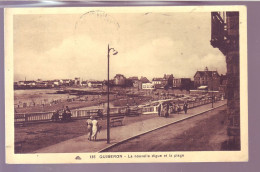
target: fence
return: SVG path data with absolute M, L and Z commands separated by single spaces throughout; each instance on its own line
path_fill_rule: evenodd
M 14 120 L 15 124 L 24 124 L 29 123 L 44 122 L 51 121 L 54 113 L 54 111 L 49 111 L 51 112 L 44 112 L 26 113 L 15 113 L 15 117 Z M 72 118 L 77 119 L 88 118 L 93 115 L 97 115 L 98 111 L 99 110 L 106 116 L 107 112 L 107 110 L 99 109 L 73 109 L 75 110 L 71 110 Z M 125 107 L 113 107 L 115 108 L 110 108 L 110 113 L 113 117 L 113 115 L 122 114 L 122 113 L 125 114 L 127 108 Z M 61 111 L 59 114 L 60 118 L 62 115 Z
M 36 122 L 47 122 L 52 120 L 52 118 L 54 111 L 49 111 L 51 112 L 45 112 L 25 113 L 15 113 L 15 117 L 14 120 L 15 124 L 38 123 Z M 77 109 L 71 110 L 72 118 L 75 119 L 81 119 L 88 118 L 93 115 L 97 115 L 98 111 L 99 110 L 103 113 L 104 116 L 106 116 L 108 110 L 99 108 L 99 109 Z M 157 113 L 158 111 L 158 105 L 154 106 L 142 107 L 140 112 L 143 114 L 150 114 Z M 114 108 L 110 108 L 110 112 L 111 116 L 114 116 L 120 114 L 125 114 L 127 109 L 127 107 L 112 107 Z M 210 100 L 200 100 L 202 101 L 194 102 L 190 102 L 188 106 L 188 108 L 192 108 L 213 102 Z M 180 104 L 181 109 L 183 110 L 183 104 Z M 218 102 L 219 99 L 214 100 Z M 61 117 L 61 112 L 60 115 Z
M 158 113 L 158 109 L 159 103 L 158 105 L 143 107 L 142 110 L 142 114 L 154 114 Z M 212 103 L 212 100 L 210 99 L 205 100 L 207 99 L 203 100 L 201 100 L 197 102 L 189 102 L 188 106 L 189 110 L 191 108 L 193 108 L 207 104 Z M 183 109 L 183 104 L 179 104 L 179 105 L 181 109 L 182 111 Z M 217 98 L 216 100 L 215 98 L 215 102 L 221 100 Z M 170 111 L 173 112 L 173 110 Z
M 36 112 L 34 113 L 15 113 L 15 117 L 14 120 L 15 124 L 21 123 L 34 122 L 39 122 L 51 120 L 51 118 L 54 112 Z

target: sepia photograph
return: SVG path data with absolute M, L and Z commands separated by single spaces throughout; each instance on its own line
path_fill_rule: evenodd
M 5 50 L 6 158 L 7 163 L 117 163 L 150 162 L 207 162 L 248 161 L 248 121 L 247 80 L 247 57 L 246 8 L 242 6 L 181 6 L 177 7 L 109 7 L 55 8 L 5 8 Z

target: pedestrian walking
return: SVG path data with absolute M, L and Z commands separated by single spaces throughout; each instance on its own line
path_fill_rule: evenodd
M 181 108 L 179 104 L 177 106 L 177 113 L 179 114 L 181 110 Z
M 187 114 L 188 106 L 187 102 L 185 102 L 183 106 L 183 111 L 184 109 L 185 114 Z
M 97 136 L 97 132 L 98 133 L 100 129 L 99 124 L 96 118 L 95 117 L 92 121 L 92 138 L 95 142 L 96 140 Z
M 85 122 L 87 122 L 87 128 L 88 136 L 88 140 L 92 141 L 91 140 L 92 136 L 92 122 L 93 118 L 91 115 L 90 119 L 89 119 Z

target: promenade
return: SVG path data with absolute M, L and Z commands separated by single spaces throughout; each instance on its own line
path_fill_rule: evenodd
M 98 134 L 97 141 L 89 141 L 87 135 L 85 135 L 75 138 L 53 145 L 40 149 L 33 153 L 74 153 L 95 152 L 99 152 L 122 141 L 125 141 L 133 137 L 138 136 L 157 129 L 192 117 L 208 111 L 212 110 L 212 104 L 207 104 L 195 108 L 189 109 L 186 115 L 182 110 L 181 114 L 170 114 L 169 118 L 166 118 L 157 116 L 146 120 L 140 121 L 123 126 L 113 127 L 110 128 L 110 144 L 107 144 L 106 138 L 107 136 L 107 130 L 102 130 Z M 218 101 L 218 102 L 214 103 L 214 107 L 213 109 L 221 106 L 226 104 L 226 100 Z M 151 139 L 156 139 L 155 137 Z

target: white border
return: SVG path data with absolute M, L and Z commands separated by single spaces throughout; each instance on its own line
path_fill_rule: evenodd
M 5 109 L 6 149 L 6 163 L 19 164 L 40 164 L 63 163 L 130 163 L 173 162 L 237 162 L 248 161 L 248 101 L 247 50 L 247 25 L 246 6 L 178 6 L 176 7 L 89 7 L 67 8 L 13 8 L 5 9 L 5 76 Z M 148 152 L 144 153 L 142 152 L 132 153 L 60 153 L 52 154 L 54 153 L 34 154 L 14 154 L 14 120 L 13 116 L 7 114 L 14 114 L 13 103 L 14 105 L 13 76 L 13 15 L 24 14 L 65 14 L 82 13 L 93 10 L 100 10 L 111 13 L 136 13 L 148 11 L 153 12 L 200 12 L 223 11 L 240 11 L 240 91 L 240 102 L 241 112 L 240 116 L 241 120 L 241 151 L 207 151 L 199 152 L 201 151 L 183 152 Z M 185 154 L 184 158 L 134 158 L 130 159 L 126 158 L 118 159 L 108 159 L 110 158 L 103 159 L 99 158 L 95 159 L 90 159 L 89 156 L 94 154 L 95 156 L 108 155 L 139 155 L 148 154 L 152 155 L 167 154 Z M 76 156 L 81 156 L 81 161 L 75 159 Z

